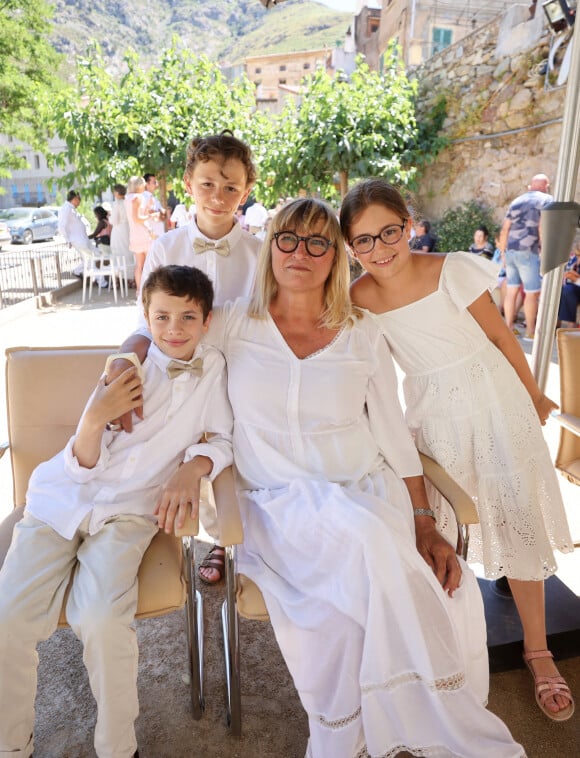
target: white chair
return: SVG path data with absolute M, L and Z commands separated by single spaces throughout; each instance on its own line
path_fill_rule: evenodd
M 126 297 L 128 294 L 128 282 L 129 280 L 127 266 L 127 255 L 111 253 L 110 258 L 113 263 L 118 281 L 120 293 L 122 297 Z
M 82 303 L 85 304 L 87 285 L 88 282 L 89 300 L 91 299 L 93 283 L 96 282 L 99 296 L 103 285 L 103 277 L 108 277 L 113 289 L 114 300 L 117 304 L 117 287 L 115 263 L 114 259 L 110 254 L 110 247 L 103 245 L 93 248 L 84 248 L 79 250 L 83 261 L 83 284 Z

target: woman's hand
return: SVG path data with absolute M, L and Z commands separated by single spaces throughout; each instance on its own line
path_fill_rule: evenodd
M 197 456 L 190 461 L 181 465 L 169 480 L 164 487 L 153 514 L 158 516 L 158 526 L 168 534 L 173 533 L 175 528 L 182 528 L 190 507 L 192 517 L 197 517 L 199 508 L 200 484 L 201 478 L 210 474 L 214 464 L 211 459 L 205 456 Z
M 430 567 L 445 591 L 452 597 L 454 592 L 460 584 L 462 572 L 454 549 L 441 535 L 437 530 L 433 519 L 429 516 L 417 516 L 415 520 L 416 542 L 417 550 Z
M 544 394 L 542 394 L 533 399 L 534 405 L 540 421 L 542 425 L 545 425 L 548 417 L 553 410 L 557 410 L 559 406 Z

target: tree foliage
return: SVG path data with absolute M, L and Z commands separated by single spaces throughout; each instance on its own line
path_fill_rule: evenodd
M 107 71 L 99 48 L 94 45 L 87 57 L 78 60 L 76 88 L 56 99 L 50 110 L 55 130 L 66 143 L 67 151 L 54 159 L 63 167 L 69 162 L 74 168 L 59 182 L 64 185 L 78 184 L 95 196 L 117 181 L 126 181 L 129 176 L 150 172 L 159 175 L 162 195 L 164 179 L 179 187 L 185 166 L 185 153 L 188 142 L 196 135 L 220 132 L 226 128 L 238 133 L 247 131 L 248 118 L 254 104 L 253 85 L 244 78 L 232 83 L 225 79 L 217 66 L 204 56 L 198 56 L 186 49 L 180 49 L 175 40 L 172 46 L 162 52 L 158 64 L 146 70 L 140 66 L 137 54 L 131 51 L 125 55 L 126 72 L 120 79 Z
M 52 7 L 43 0 L 1 0 L 0 5 L 0 134 L 15 137 L 36 147 L 44 147 L 44 124 L 40 107 L 42 101 L 59 83 L 55 73 L 60 59 L 47 39 L 51 27 Z M 0 145 L 0 173 L 9 177 L 8 169 L 21 167 L 25 164 L 17 149 Z
M 349 177 L 379 175 L 397 182 L 408 182 L 415 172 L 414 166 L 403 161 L 417 130 L 414 109 L 415 83 L 408 80 L 396 49 L 393 45 L 386 54 L 382 73 L 375 72 L 359 57 L 354 71 L 349 78 L 339 72 L 334 78 L 321 68 L 304 81 L 302 99 L 298 106 L 288 102 L 276 124 L 273 144 L 266 161 L 268 176 L 280 195 L 303 188 L 310 192 L 318 191 L 327 196 L 334 191 L 338 182 L 342 196 L 347 191 Z

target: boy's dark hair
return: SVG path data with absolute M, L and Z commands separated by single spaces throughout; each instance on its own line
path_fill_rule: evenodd
M 161 291 L 173 296 L 185 298 L 198 304 L 202 310 L 204 322 L 212 309 L 214 293 L 212 283 L 205 273 L 199 269 L 182 265 L 167 265 L 159 267 L 150 273 L 143 286 L 141 296 L 144 310 L 147 314 L 150 305 L 152 294 L 157 291 Z
M 148 183 L 151 178 L 155 178 L 156 175 L 153 173 L 145 173 L 143 176 L 145 182 Z
M 78 191 L 74 190 L 70 190 L 67 194 L 67 201 L 69 202 L 76 198 L 80 198 L 80 194 Z
M 199 136 L 194 138 L 188 146 L 185 171 L 186 176 L 193 172 L 196 165 L 200 162 L 206 162 L 213 160 L 223 163 L 231 159 L 236 159 L 242 162 L 246 170 L 248 186 L 254 184 L 256 180 L 256 171 L 253 161 L 250 147 L 240 140 L 236 138 L 230 130 L 224 130 L 219 135 Z

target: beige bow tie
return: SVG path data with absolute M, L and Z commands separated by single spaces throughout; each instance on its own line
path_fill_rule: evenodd
M 176 361 L 170 361 L 167 367 L 167 374 L 170 379 L 172 379 L 185 372 L 189 372 L 197 376 L 201 376 L 203 372 L 203 359 L 198 357 L 188 363 L 183 363 Z
M 216 242 L 211 240 L 206 240 L 197 236 L 194 240 L 194 254 L 202 253 L 208 250 L 215 250 L 219 255 L 228 256 L 230 251 L 229 242 L 226 240 L 221 240 Z

